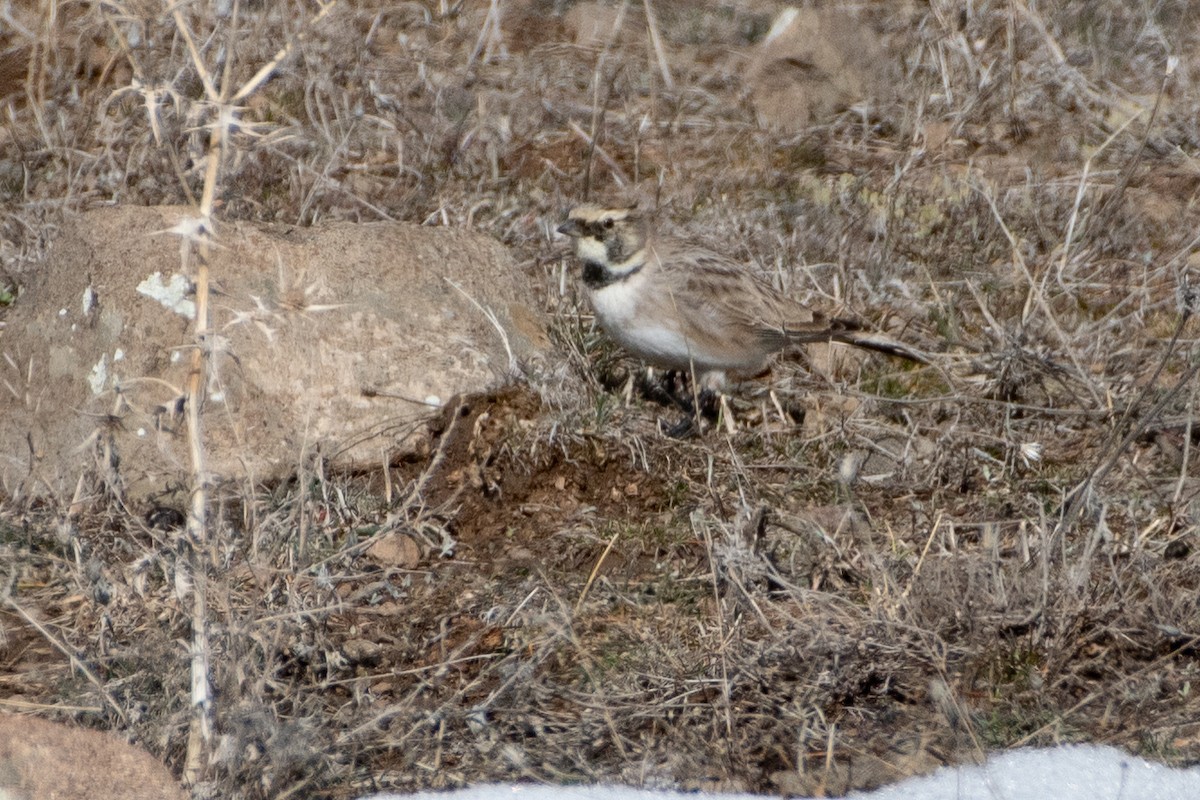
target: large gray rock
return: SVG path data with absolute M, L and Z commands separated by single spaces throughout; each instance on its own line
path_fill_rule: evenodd
M 111 734 L 63 725 L 32 717 L 0 714 L 0 800 L 183 800 L 188 796 L 166 768 L 147 753 L 128 744 Z
M 310 228 L 224 223 L 217 229 L 212 259 L 212 326 L 216 335 L 204 420 L 208 465 L 218 479 L 269 480 L 287 473 L 317 452 L 338 467 L 379 466 L 413 433 L 416 423 L 456 393 L 483 390 L 507 380 L 516 367 L 541 353 L 547 344 L 539 316 L 531 308 L 532 289 L 503 246 L 489 237 L 462 230 L 387 223 L 340 223 Z M 182 399 L 191 359 L 194 305 L 189 278 L 181 274 L 180 237 L 167 232 L 188 217 L 188 209 L 118 207 L 89 212 L 66 222 L 35 279 L 23 289 L 0 334 L 0 488 L 13 496 L 52 492 L 69 500 L 81 474 L 98 474 L 135 499 L 187 482 L 188 466 Z
M 897 70 L 888 57 L 878 35 L 860 20 L 852 8 L 832 7 L 818 9 L 787 8 L 777 17 L 769 34 L 751 53 L 747 79 L 751 100 L 763 127 L 785 133 L 803 132 L 810 125 L 826 123 L 833 114 L 860 103 L 882 101 L 891 96 Z

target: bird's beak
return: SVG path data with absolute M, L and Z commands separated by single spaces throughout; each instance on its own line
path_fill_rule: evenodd
M 557 228 L 557 233 L 565 235 L 574 238 L 578 238 L 582 232 L 582 228 L 577 220 L 569 220 Z

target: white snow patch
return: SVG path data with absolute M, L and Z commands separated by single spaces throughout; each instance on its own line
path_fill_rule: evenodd
M 944 768 L 928 776 L 911 778 L 873 792 L 851 794 L 858 800 L 1187 800 L 1200 797 L 1200 768 L 1174 769 L 1148 761 L 1108 746 L 1075 745 L 1044 749 L 1026 749 L 996 753 L 983 765 Z M 361 800 L 706 800 L 777 800 L 763 796 L 747 795 L 709 795 L 693 793 L 656 791 L 607 786 L 571 786 L 563 787 L 509 784 L 480 786 L 447 793 L 377 794 Z

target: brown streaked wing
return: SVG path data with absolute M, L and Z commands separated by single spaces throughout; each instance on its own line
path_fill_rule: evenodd
M 687 276 L 700 284 L 695 290 L 712 309 L 730 335 L 755 336 L 767 349 L 780 350 L 788 344 L 829 339 L 831 322 L 828 317 L 783 294 L 765 281 L 757 278 L 736 262 L 708 250 L 695 250 L 671 259 L 671 265 L 680 265 L 676 271 L 683 272 L 687 263 L 694 264 Z
M 720 365 L 724 368 L 757 371 L 767 350 L 779 349 L 761 345 L 763 352 L 747 352 L 747 337 L 760 338 L 761 325 L 753 321 L 753 310 L 746 302 L 744 282 L 748 276 L 740 266 L 711 251 L 681 247 L 667 252 L 660 243 L 655 249 L 662 277 L 670 288 L 670 300 L 674 305 L 673 314 L 683 321 L 688 338 L 695 343 L 697 352 L 706 354 L 715 366 Z M 779 348 L 787 342 L 781 338 Z

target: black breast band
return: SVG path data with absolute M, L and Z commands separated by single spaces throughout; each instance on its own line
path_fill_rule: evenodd
M 622 273 L 614 273 L 599 262 L 589 260 L 583 262 L 582 280 L 589 289 L 597 290 L 625 280 L 634 275 L 642 269 L 642 264 Z

